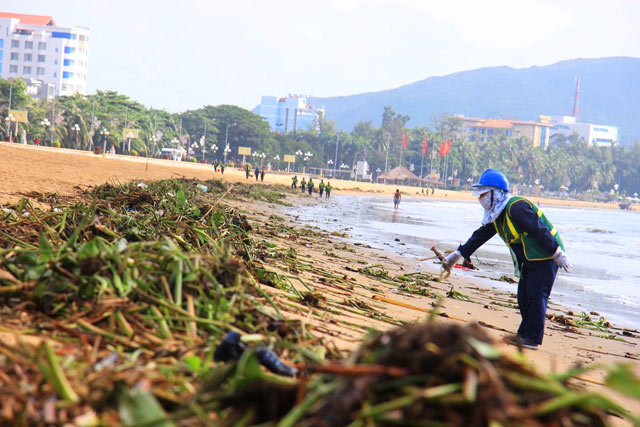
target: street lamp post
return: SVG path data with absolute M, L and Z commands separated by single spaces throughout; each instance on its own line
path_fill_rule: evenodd
M 79 137 L 80 127 L 76 122 L 71 128 L 72 130 L 76 132 L 76 147 L 78 147 L 79 143 Z
M 335 164 L 337 165 L 338 161 L 338 155 L 339 137 L 339 132 L 337 132 L 336 135 L 336 150 L 335 154 L 334 163 Z
M 308 150 L 305 154 L 304 152 L 305 158 L 305 162 L 307 162 L 307 167 L 309 162 L 313 156 L 313 153 L 309 151 Z
M 390 133 L 387 133 L 387 143 L 385 149 L 386 153 L 385 160 L 385 175 L 388 171 L 388 157 L 390 145 Z M 386 184 L 386 177 L 384 180 L 384 184 Z
M 13 124 L 16 120 L 15 116 L 13 114 L 9 114 L 5 119 L 7 125 L 9 140 L 9 142 L 13 142 L 12 127 L 12 122 Z
M 215 144 L 213 144 L 211 148 L 211 151 L 213 154 L 214 159 L 217 161 L 216 156 L 217 151 L 219 147 Z
M 276 163 L 276 170 L 279 170 L 279 165 L 280 157 L 279 155 L 275 155 L 274 158 L 273 158 Z
M 206 146 L 206 142 L 203 136 L 203 139 L 201 143 L 202 157 L 202 162 L 205 163 Z
M 152 152 L 151 156 L 154 157 L 157 150 L 157 144 L 160 140 L 157 135 L 152 135 L 150 138 L 150 142 L 154 143 L 153 144 Z
M 261 157 L 261 161 L 260 166 L 262 170 L 262 168 L 264 159 L 266 158 L 266 154 L 264 152 L 259 155 L 260 159 Z
M 334 161 L 330 159 L 327 162 L 327 169 L 332 171 L 331 176 L 333 176 L 333 170 L 332 166 L 334 163 Z
M 229 148 L 228 139 L 229 127 L 231 126 L 235 126 L 238 124 L 234 122 L 235 123 L 229 124 L 228 123 L 226 127 L 225 142 L 224 157 L 224 161 L 226 164 L 226 159 L 227 153 L 231 151 Z
M 105 154 L 106 152 L 106 141 L 108 137 L 109 133 L 109 131 L 103 128 L 100 132 L 103 138 L 103 142 L 102 153 Z
M 300 158 L 303 154 L 303 152 L 301 150 L 297 150 L 295 154 L 296 154 L 296 160 L 299 156 Z
M 350 167 L 346 164 L 342 163 L 340 166 L 340 168 L 342 171 L 343 172 Z
M 46 135 L 46 128 L 50 126 L 51 124 L 47 118 L 45 117 L 40 123 L 43 127 L 45 135 Z M 53 141 L 50 141 L 50 146 L 52 142 Z
M 430 153 L 430 177 L 433 178 L 433 159 L 435 151 L 432 149 Z

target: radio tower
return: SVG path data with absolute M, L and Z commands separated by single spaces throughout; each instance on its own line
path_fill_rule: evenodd
M 579 106 L 580 86 L 580 77 L 576 77 L 575 79 L 576 85 L 575 90 L 575 94 L 573 110 L 573 115 L 576 119 L 576 121 L 579 117 Z

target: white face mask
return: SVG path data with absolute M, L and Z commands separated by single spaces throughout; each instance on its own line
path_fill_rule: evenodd
M 484 209 L 486 211 L 490 210 L 492 206 L 492 191 L 488 191 L 480 196 L 478 200 L 481 205 Z

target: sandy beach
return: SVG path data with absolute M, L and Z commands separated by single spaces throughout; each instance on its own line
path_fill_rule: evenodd
M 440 266 L 436 261 L 421 264 L 421 273 L 432 277 L 422 295 L 402 287 L 398 276 L 416 273 L 416 263 L 377 249 L 349 243 L 348 236 L 315 234 L 311 228 L 309 235 L 301 236 L 294 240 L 271 234 L 263 236 L 279 248 L 296 251 L 312 268 L 293 272 L 285 262 L 271 267 L 283 274 L 295 274 L 301 279 L 290 283 L 301 292 L 312 291 L 322 297 L 318 305 L 332 308 L 330 317 L 323 311 L 291 301 L 285 292 L 271 287 L 266 290 L 289 317 L 303 320 L 325 344 L 344 354 L 356 347 L 369 327 L 384 331 L 401 323 L 424 320 L 440 297 L 444 297 L 438 311 L 438 321 L 459 323 L 478 322 L 499 343 L 504 335 L 515 332 L 519 323 L 514 284 L 512 292 L 479 286 L 474 280 L 454 274 L 439 282 Z M 145 181 L 181 177 L 204 180 L 221 179 L 230 182 L 256 183 L 253 177 L 246 181 L 243 170 L 227 169 L 223 175 L 213 172 L 211 165 L 206 165 L 111 155 L 105 156 L 71 150 L 0 143 L 0 205 L 13 203 L 32 192 L 74 194 L 79 190 L 108 182 Z M 625 331 L 612 325 L 609 333 L 567 324 L 566 319 L 576 319 L 565 308 L 551 304 L 548 311 L 556 320 L 548 321 L 544 343 L 538 351 L 525 350 L 525 355 L 538 370 L 545 372 L 560 372 L 579 364 L 625 362 L 632 364 L 636 373 L 640 375 L 640 337 L 637 331 Z M 291 192 L 286 198 L 295 208 L 285 208 L 265 202 L 255 203 L 230 202 L 244 212 L 258 231 L 275 221 L 296 226 L 295 205 L 314 201 Z M 331 180 L 334 193 L 391 195 L 397 187 L 406 195 L 454 200 L 473 200 L 470 193 L 436 189 L 434 196 L 422 196 L 417 188 L 337 180 Z M 618 209 L 617 205 L 562 200 L 530 198 L 542 205 L 557 205 L 604 209 Z M 594 390 L 602 390 L 603 370 L 597 369 L 581 375 L 577 385 Z M 290 185 L 292 174 L 267 173 L 264 185 Z M 636 413 L 640 413 L 640 405 L 616 394 L 617 399 Z M 498 345 L 506 351 L 515 354 L 518 349 L 504 344 Z M 352 301 L 351 309 L 346 310 L 343 301 Z M 455 295 L 454 290 L 468 297 L 468 301 Z
M 148 180 L 182 177 L 197 179 L 209 179 L 222 176 L 228 182 L 256 182 L 252 174 L 249 180 L 245 180 L 245 172 L 237 168 L 227 168 L 223 176 L 219 173 L 214 173 L 211 165 L 163 160 L 110 154 L 96 155 L 91 152 L 49 147 L 38 147 L 0 142 L 0 175 L 3 185 L 0 201 L 15 200 L 17 193 L 37 190 L 40 185 L 43 190 L 68 194 L 77 187 L 84 188 L 110 181 L 117 182 L 126 182 L 137 179 Z M 434 195 L 422 195 L 418 188 L 411 186 L 330 179 L 334 193 L 349 194 L 374 194 L 387 195 L 391 198 L 396 188 L 404 194 L 413 196 L 454 200 L 476 200 L 469 192 L 436 189 Z M 600 203 L 546 198 L 533 196 L 528 198 L 540 205 L 566 206 L 605 209 L 620 209 L 616 203 Z M 292 176 L 297 175 L 299 179 L 309 174 L 303 174 L 280 172 L 266 172 L 265 184 L 290 185 Z M 46 166 L 46 173 L 41 169 Z M 42 179 L 46 176 L 46 184 Z

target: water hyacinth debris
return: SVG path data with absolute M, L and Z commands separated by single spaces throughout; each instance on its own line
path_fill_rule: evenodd
M 397 399 L 426 399 L 410 388 L 421 375 L 374 355 L 385 350 L 369 342 L 351 361 L 344 358 L 345 352 L 322 340 L 323 335 L 354 343 L 360 342 L 363 334 L 386 329 L 403 323 L 375 305 L 383 300 L 368 299 L 386 285 L 418 291 L 434 284 L 434 277 L 413 272 L 394 276 L 382 266 L 361 261 L 366 267 L 330 271 L 307 260 L 305 251 L 329 235 L 313 228 L 288 225 L 277 219 L 258 223 L 234 204 L 236 200 L 287 204 L 285 191 L 261 186 L 227 185 L 220 181 L 177 180 L 100 186 L 76 197 L 34 194 L 0 213 L 0 332 L 3 338 L 0 344 L 0 417 L 3 423 L 26 424 L 92 422 L 105 425 L 152 423 L 170 425 L 219 424 L 224 420 L 280 420 L 284 426 L 318 418 L 321 405 L 338 392 L 346 376 L 357 382 L 367 377 L 396 379 L 382 387 L 381 401 L 362 397 L 359 409 L 349 412 L 356 423 L 371 418 L 381 423 L 403 407 Z M 255 352 L 243 352 L 236 361 L 214 362 L 215 347 L 229 330 L 243 335 L 253 349 L 261 342 L 283 362 L 308 375 L 294 379 L 267 373 Z M 473 382 L 481 383 L 484 376 L 464 371 L 463 396 L 473 397 Z M 458 385 L 443 384 L 428 392 L 428 397 L 456 395 Z M 485 345 L 471 344 L 471 359 L 493 361 Z M 335 249 L 346 263 L 353 249 L 342 242 Z M 363 289 L 368 298 L 354 299 L 353 289 Z M 553 413 L 559 402 L 550 402 L 543 410 Z M 618 376 L 612 384 L 627 389 Z M 341 325 L 339 335 L 327 325 Z M 467 356 L 462 357 L 470 367 L 477 369 Z

